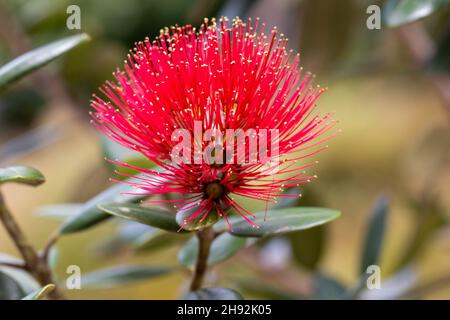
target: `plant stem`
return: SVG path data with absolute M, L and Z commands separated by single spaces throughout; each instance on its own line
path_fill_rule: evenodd
M 17 223 L 7 207 L 2 195 L 0 191 L 0 219 L 13 242 L 25 261 L 24 268 L 26 270 L 43 286 L 47 285 L 54 282 L 52 274 L 46 260 L 41 257 L 33 246 L 29 243 L 20 227 Z M 62 293 L 57 287 L 47 296 L 51 299 L 65 299 Z
M 213 241 L 215 237 L 214 230 L 211 228 L 206 228 L 197 232 L 197 236 L 199 241 L 198 255 L 194 272 L 190 288 L 191 291 L 199 290 L 202 286 L 204 277 L 206 273 L 207 269 L 207 264 L 210 248 Z

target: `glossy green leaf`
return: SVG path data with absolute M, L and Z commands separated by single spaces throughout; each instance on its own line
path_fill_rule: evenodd
M 50 62 L 59 56 L 90 39 L 91 38 L 85 33 L 71 36 L 53 42 L 30 51 L 14 59 L 0 68 L 0 89 L 2 89 L 11 83 L 23 77 L 34 70 Z
M 152 266 L 120 266 L 100 270 L 82 275 L 81 285 L 83 289 L 86 288 L 109 288 L 150 279 L 167 274 L 173 270 L 173 268 Z
M 156 208 L 143 207 L 137 204 L 124 204 L 112 203 L 110 204 L 103 204 L 98 206 L 98 208 L 105 212 L 105 213 L 144 224 L 152 226 L 158 228 L 169 231 L 176 232 L 180 230 L 180 226 L 176 222 L 175 218 L 175 214 L 168 211 Z
M 10 183 L 10 182 L 30 185 L 33 186 L 37 186 L 45 182 L 45 178 L 42 173 L 35 169 L 27 166 L 11 166 L 13 167 L 0 168 L 0 185 L 4 183 Z
M 367 226 L 366 238 L 365 240 L 361 258 L 360 270 L 360 274 L 365 274 L 367 267 L 371 265 L 378 265 L 385 231 L 385 227 L 388 213 L 388 207 L 389 203 L 386 197 L 380 196 L 375 203 Z
M 53 284 L 49 284 L 44 287 L 33 292 L 22 299 L 23 300 L 39 300 L 43 299 L 50 293 L 54 290 L 56 286 Z
M 187 293 L 183 298 L 183 300 L 242 300 L 243 298 L 239 293 L 234 290 L 225 288 L 213 287 L 215 288 L 206 288 L 196 291 Z
M 409 23 L 425 17 L 431 14 L 443 6 L 450 4 L 450 0 L 387 0 L 383 8 L 383 20 L 387 26 L 394 27 Z
M 63 223 L 59 230 L 60 234 L 68 234 L 84 230 L 96 225 L 110 218 L 111 215 L 101 210 L 97 207 L 99 204 L 115 202 L 116 203 L 123 203 L 138 202 L 148 197 L 141 191 L 126 183 L 117 183 L 99 194 L 87 202 L 76 212 Z M 132 177 L 129 181 L 133 181 Z
M 340 212 L 337 210 L 327 208 L 309 207 L 295 207 L 293 208 L 274 209 L 266 211 L 268 213 L 262 212 L 256 213 L 256 218 L 254 221 L 257 227 L 251 225 L 246 221 L 242 219 L 232 225 L 231 233 L 238 236 L 249 237 L 259 237 L 283 234 L 310 228 L 332 221 L 340 216 Z
M 224 233 L 217 237 L 213 242 L 210 249 L 210 253 L 208 259 L 208 265 L 210 266 L 223 261 L 231 257 L 235 254 L 246 245 L 247 239 L 241 237 L 237 237 L 232 235 L 228 233 Z M 178 255 L 179 262 L 184 266 L 188 268 L 192 268 L 195 264 L 197 259 L 198 253 L 198 237 L 192 237 L 180 251 Z
M 21 286 L 10 276 L 0 271 L 0 300 L 17 300 L 24 296 L 26 294 Z
M 181 208 L 177 210 L 176 219 L 178 225 L 184 230 L 193 231 L 202 229 L 211 226 L 221 219 L 215 210 L 213 210 L 203 217 L 203 213 L 198 214 L 198 206 L 193 205 L 188 203 L 189 209 Z M 192 215 L 197 215 L 193 220 Z

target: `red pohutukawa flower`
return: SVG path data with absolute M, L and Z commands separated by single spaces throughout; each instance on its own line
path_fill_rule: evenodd
M 191 210 L 191 215 L 186 221 L 203 219 L 214 213 L 228 220 L 228 208 L 232 208 L 252 225 L 253 215 L 234 199 L 232 194 L 273 203 L 281 195 L 284 188 L 298 186 L 316 177 L 307 175 L 304 170 L 316 162 L 302 163 L 307 158 L 325 148 L 322 143 L 333 134 L 325 134 L 335 124 L 329 114 L 320 115 L 316 111 L 316 101 L 325 89 L 312 85 L 314 77 L 299 67 L 299 56 L 286 49 L 287 39 L 274 28 L 267 36 L 258 20 L 244 22 L 237 18 L 230 23 L 226 17 L 217 22 L 207 20 L 198 30 L 191 26 L 164 28 L 156 40 L 139 42 L 129 55 L 123 71 L 114 72 L 116 82 L 106 82 L 101 91 L 106 98 L 92 97 L 94 124 L 113 140 L 128 148 L 139 152 L 160 166 L 161 170 L 134 168 L 145 174 L 130 183 L 151 195 L 171 193 L 181 194 L 180 199 L 159 201 L 177 202 L 177 210 Z M 236 139 L 227 140 L 215 133 L 241 129 L 247 135 L 243 142 L 261 136 L 263 129 L 277 134 L 276 139 L 272 136 L 270 152 L 265 148 L 272 165 L 258 161 L 248 161 L 256 151 L 249 141 L 241 155 L 229 145 Z M 194 144 L 182 162 L 173 161 L 173 150 L 179 143 L 181 137 L 186 138 Z M 198 149 L 208 151 L 215 160 L 211 162 L 198 157 Z M 187 137 L 173 135 L 179 128 L 189 133 Z M 226 157 L 218 154 L 218 146 L 230 152 Z M 275 172 L 272 160 L 280 158 Z M 120 162 L 125 168 L 132 166 Z

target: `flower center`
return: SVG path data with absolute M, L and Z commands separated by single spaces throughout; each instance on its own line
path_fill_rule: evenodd
M 220 183 L 216 182 L 213 182 L 206 185 L 206 187 L 205 192 L 208 197 L 210 197 L 215 200 L 219 199 L 224 193 L 224 189 L 222 185 Z

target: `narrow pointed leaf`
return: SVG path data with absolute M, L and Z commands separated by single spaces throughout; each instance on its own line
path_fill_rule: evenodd
M 211 266 L 215 264 L 223 261 L 231 257 L 235 254 L 246 245 L 247 239 L 241 237 L 237 237 L 232 235 L 228 233 L 224 233 L 215 239 L 212 245 L 210 250 L 210 254 L 208 258 L 208 265 Z M 192 268 L 195 264 L 198 254 L 198 237 L 192 237 L 180 251 L 178 257 L 179 260 L 182 265 L 188 268 Z
M 91 38 L 85 33 L 67 37 L 53 42 L 30 51 L 14 59 L 0 68 L 0 90 L 2 89 L 11 83 L 21 78 L 36 69 L 47 64 L 59 56 L 90 39 Z
M 192 292 L 190 292 L 183 297 L 183 300 L 242 300 L 243 298 L 239 293 L 231 289 L 215 287 L 216 288 L 207 288 Z
M 263 212 L 257 213 L 254 222 L 258 227 L 255 227 L 251 225 L 246 221 L 242 219 L 232 225 L 231 233 L 237 236 L 250 237 L 261 237 L 282 234 L 310 228 L 329 222 L 339 217 L 340 213 L 338 210 L 325 208 L 311 207 L 295 207 L 293 208 L 288 208 L 268 210 L 267 213 Z
M 36 169 L 26 166 L 12 166 L 5 168 L 0 168 L 0 185 L 4 183 L 16 183 L 25 184 L 33 186 L 37 186 L 45 182 L 45 178 L 41 172 Z
M 313 298 L 323 300 L 333 300 L 344 299 L 346 294 L 347 290 L 340 282 L 333 278 L 329 276 L 319 273 L 314 277 L 313 290 Z
M 168 211 L 156 208 L 143 207 L 137 204 L 121 204 L 114 203 L 110 204 L 103 204 L 98 206 L 102 211 L 108 214 L 122 218 L 138 222 L 144 224 L 148 225 L 168 231 L 176 232 L 180 230 L 180 226 L 176 222 L 174 214 Z
M 382 196 L 377 199 L 374 205 L 368 224 L 367 228 L 366 237 L 362 253 L 360 269 L 360 274 L 365 274 L 368 266 L 378 264 L 385 231 L 385 227 L 388 213 L 388 201 L 386 197 Z
M 118 183 L 102 192 L 87 202 L 76 212 L 63 223 L 59 230 L 60 234 L 68 234 L 84 230 L 96 225 L 110 218 L 111 215 L 99 209 L 97 205 L 104 203 L 109 203 L 113 202 L 118 203 L 124 203 L 137 202 L 148 197 L 143 192 L 128 184 L 124 183 Z M 130 179 L 131 182 L 134 179 Z
M 65 204 L 61 204 L 42 206 L 36 210 L 36 214 L 40 216 L 54 219 L 59 220 L 64 220 L 69 218 L 74 215 L 81 210 L 83 203 L 67 203 Z

